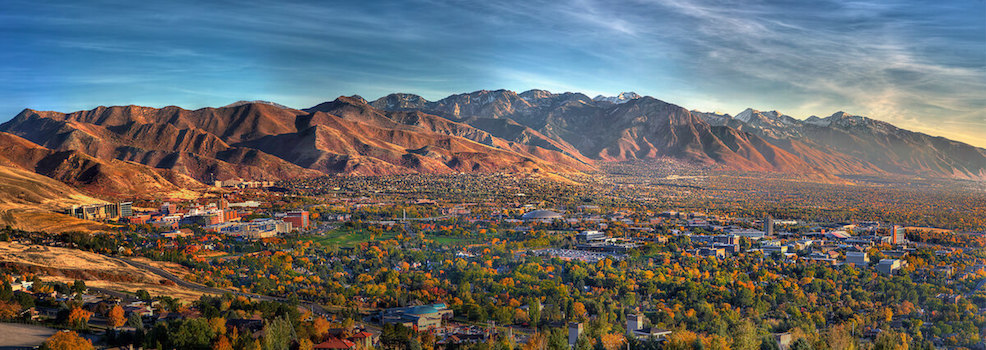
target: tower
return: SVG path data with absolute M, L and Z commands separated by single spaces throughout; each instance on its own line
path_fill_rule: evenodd
M 774 233 L 774 225 L 772 216 L 769 215 L 764 218 L 763 223 L 763 229 L 764 233 L 768 236 L 772 236 Z
M 901 233 L 901 227 L 898 225 L 893 225 L 891 229 L 891 243 L 894 244 L 904 244 L 904 235 L 902 231 Z
M 568 342 L 571 348 L 575 347 L 580 336 L 583 330 L 583 324 L 578 322 L 570 322 L 568 326 Z
M 632 335 L 634 331 L 641 330 L 643 325 L 642 320 L 639 315 L 635 314 L 627 314 L 627 333 Z

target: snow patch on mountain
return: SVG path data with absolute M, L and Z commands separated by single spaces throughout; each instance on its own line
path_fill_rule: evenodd
M 262 100 L 250 100 L 252 101 L 245 100 L 241 100 L 221 107 L 219 108 L 231 108 L 254 103 L 259 104 L 264 104 L 273 106 L 284 109 L 289 109 L 291 108 L 280 104 L 268 101 Z
M 600 102 L 609 102 L 619 104 L 627 102 L 631 100 L 637 99 L 643 97 L 633 92 L 622 92 L 616 96 L 608 96 L 599 95 L 593 98 L 593 101 Z
M 737 114 L 734 118 L 734 119 L 739 120 L 745 123 L 747 123 L 751 120 L 753 116 L 754 110 L 750 108 L 748 108 L 743 111 Z
M 805 120 L 805 123 L 813 125 L 826 127 L 830 125 L 830 122 L 824 119 L 813 115 L 811 116 Z

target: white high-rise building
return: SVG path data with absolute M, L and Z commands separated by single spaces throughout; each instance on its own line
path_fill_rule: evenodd
M 627 317 L 627 333 L 633 335 L 634 331 L 642 330 L 643 326 L 643 320 L 638 315 L 634 314 L 628 314 Z
M 571 348 L 575 347 L 580 336 L 583 330 L 583 324 L 576 322 L 570 322 L 568 326 L 568 342 Z

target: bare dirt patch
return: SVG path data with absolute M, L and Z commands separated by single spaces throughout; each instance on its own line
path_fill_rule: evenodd
M 0 323 L 0 334 L 4 335 L 0 337 L 0 349 L 11 348 L 33 348 L 42 345 L 47 338 L 54 334 L 57 330 L 40 326 L 22 324 L 6 323 Z

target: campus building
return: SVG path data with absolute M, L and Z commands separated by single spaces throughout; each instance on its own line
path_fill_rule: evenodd
M 287 233 L 292 230 L 292 224 L 281 220 L 267 219 L 255 219 L 248 222 L 241 223 L 237 222 L 233 223 L 226 223 L 207 226 L 204 228 L 208 231 L 236 237 L 241 237 L 247 239 L 258 239 L 274 237 L 280 234 Z
M 83 206 L 75 205 L 66 210 L 67 214 L 80 219 L 91 220 L 125 218 L 133 216 L 132 202 L 120 202 L 118 203 L 87 205 Z
M 278 214 L 281 220 L 291 223 L 293 228 L 301 230 L 307 229 L 311 227 L 309 215 L 309 212 L 304 210 L 299 210 L 297 211 L 291 211 L 283 214 Z
M 855 265 L 859 267 L 866 267 L 869 261 L 868 256 L 866 252 L 846 252 L 846 263 Z
M 419 330 L 441 327 L 443 322 L 453 317 L 453 310 L 449 309 L 444 303 L 408 307 L 384 309 L 380 315 L 381 324 L 399 324 Z

